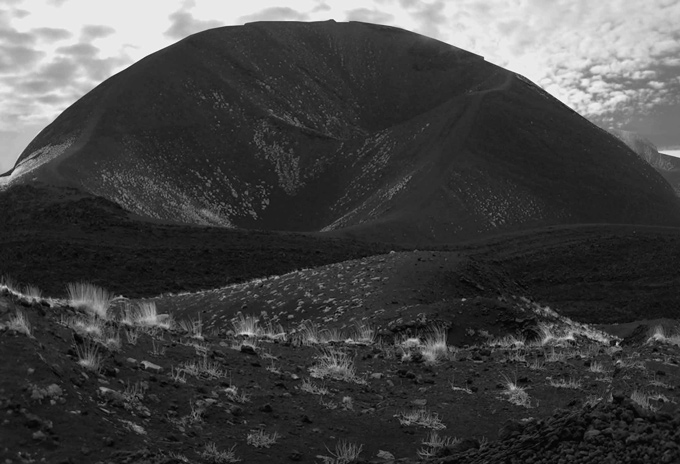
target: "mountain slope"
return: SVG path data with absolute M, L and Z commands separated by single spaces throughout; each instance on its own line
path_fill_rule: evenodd
M 112 200 L 140 215 L 163 220 L 272 230 L 331 231 L 379 240 L 428 243 L 556 223 L 598 222 L 680 224 L 680 209 L 671 189 L 655 171 L 617 140 L 595 127 L 522 77 L 484 61 L 482 57 L 422 36 L 393 28 L 360 23 L 257 23 L 204 31 L 156 53 L 106 81 L 68 109 L 26 148 L 4 185 L 37 180 L 77 187 Z
M 656 169 L 672 187 L 678 196 L 680 196 L 680 159 L 661 153 L 653 143 L 640 135 L 633 132 L 620 130 L 611 130 L 611 132 L 625 143 L 643 159 Z

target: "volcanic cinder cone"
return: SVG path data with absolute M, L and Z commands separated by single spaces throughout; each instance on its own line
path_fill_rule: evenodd
M 140 215 L 163 220 L 272 230 L 331 231 L 380 240 L 433 243 L 479 235 L 561 223 L 614 223 L 679 224 L 680 210 L 672 189 L 655 170 L 614 137 L 597 128 L 526 79 L 456 47 L 400 29 L 355 22 L 331 23 L 264 22 L 209 30 L 187 38 L 144 59 L 106 81 L 68 108 L 27 147 L 11 173 L 0 181 L 6 185 L 36 181 L 76 187 L 107 198 Z

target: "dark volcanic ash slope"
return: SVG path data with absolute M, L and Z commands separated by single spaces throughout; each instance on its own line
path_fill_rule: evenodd
M 322 23 L 255 23 L 206 31 L 190 37 L 143 60 L 100 85 L 67 110 L 28 146 L 4 185 L 34 180 L 75 186 L 115 201 L 135 213 L 158 219 L 262 229 L 309 231 L 341 231 L 379 240 L 445 242 L 453 238 L 556 223 L 599 222 L 679 224 L 678 202 L 664 180 L 620 141 L 598 129 L 522 77 L 484 61 L 482 57 L 404 30 L 367 24 L 326 22 Z

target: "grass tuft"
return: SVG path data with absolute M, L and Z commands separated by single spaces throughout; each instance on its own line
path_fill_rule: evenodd
M 9 329 L 19 333 L 22 333 L 29 337 L 32 337 L 32 330 L 31 325 L 28 319 L 23 311 L 17 310 L 16 314 L 10 317 L 9 322 Z
M 349 357 L 346 353 L 334 348 L 322 348 L 317 357 L 317 363 L 310 368 L 310 376 L 322 379 L 326 378 L 362 384 L 367 383 L 362 379 L 357 376 L 353 361 Z
M 113 298 L 111 294 L 106 290 L 89 283 L 81 282 L 76 283 L 69 283 L 67 287 L 69 298 L 69 304 L 73 307 L 87 312 L 103 319 L 107 319 L 109 307 Z

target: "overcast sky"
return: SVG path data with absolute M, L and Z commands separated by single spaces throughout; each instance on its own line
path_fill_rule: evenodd
M 643 133 L 661 148 L 680 146 L 680 0 L 247 0 L 0 0 L 0 172 L 8 170 L 31 139 L 64 109 L 108 77 L 153 52 L 200 30 L 261 20 L 356 20 L 392 25 L 424 34 L 484 56 L 487 60 L 528 77 L 580 113 L 597 122 Z

